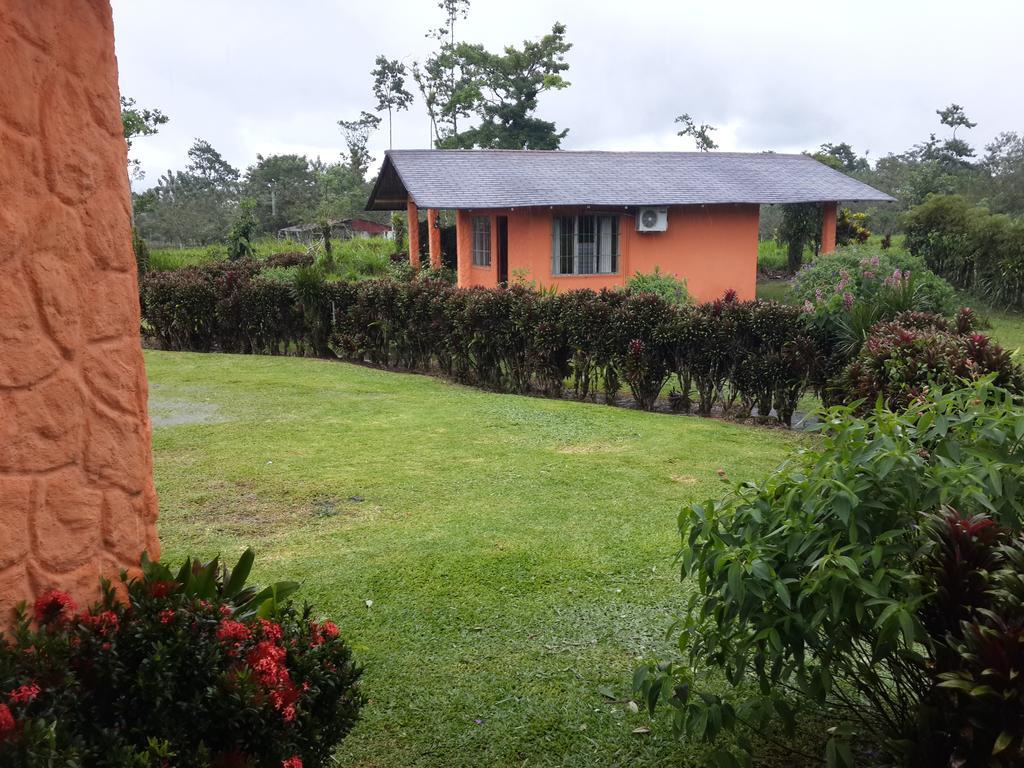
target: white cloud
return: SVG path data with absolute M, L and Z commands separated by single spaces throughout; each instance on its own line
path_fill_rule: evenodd
M 541 115 L 570 130 L 564 146 L 570 149 L 691 149 L 690 141 L 675 136 L 674 117 L 684 111 L 720 127 L 715 137 L 723 149 L 793 151 L 813 148 L 825 141 L 847 141 L 876 157 L 906 148 L 939 128 L 934 110 L 956 100 L 980 126 L 967 137 L 979 148 L 999 131 L 1024 129 L 1024 102 L 1007 91 L 1024 65 L 1024 50 L 1016 39 L 1024 23 L 1024 4 L 1007 0 L 977 0 L 966 15 L 962 3 L 871 0 L 849 3 L 638 0 L 627 3 L 537 0 L 475 0 L 459 36 L 494 47 L 543 35 L 557 19 L 568 26 L 571 88 L 542 97 Z M 432 0 L 402 0 L 369 4 L 340 0 L 113 0 L 122 90 L 143 105 L 161 107 L 172 119 L 157 136 L 138 140 L 135 151 L 151 184 L 167 167 L 181 168 L 194 137 L 206 138 L 240 169 L 252 163 L 257 153 L 296 152 L 333 158 L 344 146 L 335 122 L 372 106 L 369 71 L 378 52 L 410 63 L 431 49 L 424 31 L 439 24 L 439 12 Z M 395 118 L 395 146 L 426 147 L 429 133 L 421 104 Z M 370 147 L 379 157 L 386 147 L 386 131 L 379 131 Z

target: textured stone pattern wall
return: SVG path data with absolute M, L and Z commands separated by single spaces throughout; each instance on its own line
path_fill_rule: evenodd
M 141 551 L 157 552 L 156 507 L 146 401 L 147 391 L 140 346 L 137 280 L 130 238 L 130 205 L 109 0 L 0 0 L 0 489 L 0 628 L 9 623 L 13 606 L 51 587 L 67 588 L 82 606 L 98 596 L 99 575 L 115 576 L 121 568 L 137 565 Z

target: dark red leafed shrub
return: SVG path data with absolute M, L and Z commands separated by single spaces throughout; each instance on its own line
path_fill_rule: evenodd
M 923 560 L 922 577 L 934 596 L 923 604 L 921 616 L 923 626 L 936 643 L 935 664 L 931 679 L 936 685 L 923 704 L 919 722 L 925 734 L 909 757 L 912 764 L 935 764 L 936 758 L 945 764 L 976 765 L 1020 765 L 1024 756 L 1024 540 L 983 515 L 965 517 L 951 510 L 930 517 L 927 523 L 931 541 Z
M 629 295 L 615 310 L 611 332 L 616 346 L 614 362 L 624 380 L 640 408 L 651 409 L 673 370 L 675 337 L 675 321 L 679 309 L 654 293 L 637 293 Z
M 387 279 L 330 282 L 317 267 L 297 266 L 289 281 L 260 273 L 261 264 L 250 259 L 148 275 L 142 283 L 144 318 L 162 348 L 264 354 L 332 355 L 377 366 L 444 373 L 461 382 L 499 391 L 560 397 L 568 386 L 577 399 L 595 398 L 599 389 L 612 404 L 626 385 L 641 408 L 654 409 L 668 379 L 675 374 L 678 388 L 668 397 L 673 409 L 690 411 L 696 389 L 699 413 L 709 414 L 718 402 L 724 412 L 748 417 L 755 406 L 763 419 L 773 410 L 786 425 L 820 355 L 800 311 L 769 302 L 738 302 L 734 291 L 710 305 L 681 306 L 654 293 L 614 290 L 547 293 L 522 286 L 462 289 L 428 275 L 405 282 Z
M 859 354 L 847 367 L 836 384 L 844 402 L 863 400 L 862 409 L 870 409 L 879 397 L 892 409 L 902 409 L 936 389 L 954 389 L 994 373 L 996 385 L 1016 392 L 1024 389 L 1024 371 L 1013 362 L 1010 354 L 984 334 L 973 332 L 973 314 L 964 310 L 952 321 L 927 313 L 914 312 L 902 313 L 890 322 L 880 323 L 873 327 Z
M 14 768 L 49 765 L 122 768 L 172 765 L 181 768 L 323 766 L 356 721 L 363 699 L 356 684 L 360 673 L 338 628 L 285 600 L 295 585 L 284 582 L 263 590 L 244 586 L 253 558 L 248 551 L 233 570 L 188 560 L 176 575 L 160 563 L 143 562 L 143 577 L 127 580 L 119 591 L 105 584 L 103 600 L 79 614 L 67 594 L 53 590 L 39 597 L 32 612 L 22 609 L 12 635 L 0 638 L 0 764 Z

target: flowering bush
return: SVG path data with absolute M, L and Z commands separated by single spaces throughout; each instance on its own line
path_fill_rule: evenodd
M 39 766 L 226 768 L 311 768 L 327 764 L 333 749 L 354 725 L 363 700 L 356 683 L 360 674 L 335 624 L 314 619 L 309 606 L 299 609 L 286 599 L 296 585 L 282 582 L 262 590 L 244 585 L 254 557 L 247 551 L 233 570 L 187 560 L 175 575 L 163 564 L 144 561 L 141 578 L 123 576 L 120 590 L 105 582 L 101 601 L 80 613 L 68 594 L 53 590 L 40 595 L 32 609 L 21 608 L 11 636 L 0 636 L 0 765 L 16 768 Z
M 897 282 L 906 281 L 914 286 L 913 306 L 905 308 L 948 315 L 956 310 L 956 297 L 952 286 L 929 270 L 920 258 L 895 250 L 879 250 L 866 246 L 853 245 L 837 249 L 834 253 L 821 255 L 800 270 L 793 282 L 794 296 L 802 303 L 809 302 L 814 309 L 834 311 L 838 308 L 849 309 L 857 299 L 873 301 Z
M 1019 393 L 1024 387 L 1024 371 L 1013 362 L 1010 354 L 985 335 L 974 331 L 972 312 L 965 308 L 955 321 L 947 321 L 943 317 L 926 313 L 904 313 L 874 326 L 856 358 L 849 364 L 837 382 L 840 399 L 849 402 L 861 400 L 861 410 L 870 409 L 879 397 L 892 409 L 906 408 L 913 401 L 925 398 L 935 389 L 955 389 L 994 373 L 997 385 Z
M 827 405 L 841 402 L 835 391 L 835 379 L 857 354 L 872 328 L 902 312 L 919 311 L 948 316 L 956 309 L 956 297 L 952 287 L 929 271 L 919 259 L 891 250 L 880 252 L 857 246 L 850 246 L 818 258 L 799 273 L 794 282 L 793 293 L 800 299 L 809 323 L 815 327 L 816 342 L 820 351 L 819 364 L 812 377 L 812 384 Z

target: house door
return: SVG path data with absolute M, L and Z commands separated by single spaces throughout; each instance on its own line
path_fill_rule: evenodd
M 508 264 L 508 221 L 507 216 L 498 216 L 496 220 L 497 228 L 497 279 L 499 284 L 507 284 L 509 279 Z

